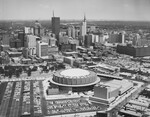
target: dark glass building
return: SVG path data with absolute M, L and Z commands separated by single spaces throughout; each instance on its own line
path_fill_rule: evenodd
M 88 47 L 92 46 L 92 35 L 85 35 L 84 45 L 86 48 L 90 48 Z
M 56 37 L 57 40 L 59 40 L 59 36 L 60 28 L 60 17 L 52 17 L 52 33 L 54 33 Z
M 23 47 L 25 46 L 24 41 L 25 43 L 25 35 L 24 31 L 19 31 L 18 34 L 18 39 L 20 40 L 19 43 L 20 41 L 20 46 Z

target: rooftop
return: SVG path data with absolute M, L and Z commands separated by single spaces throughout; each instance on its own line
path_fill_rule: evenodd
M 76 77 L 85 76 L 90 74 L 89 71 L 81 69 L 75 68 L 73 69 L 68 69 L 61 72 L 60 74 L 66 76 L 72 77 Z

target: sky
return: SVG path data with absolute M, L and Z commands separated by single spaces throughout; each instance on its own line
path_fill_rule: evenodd
M 53 14 L 53 10 L 56 17 L 60 17 L 60 19 L 75 19 L 73 20 L 79 19 L 83 19 L 85 12 L 87 20 L 113 20 L 142 21 L 150 21 L 150 0 L 0 0 L 0 20 L 11 19 L 11 20 L 15 19 L 22 20 L 27 20 L 31 19 L 38 20 L 46 20 L 51 19 L 51 18 Z

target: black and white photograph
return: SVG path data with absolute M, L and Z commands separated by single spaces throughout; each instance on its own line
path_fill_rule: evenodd
M 0 0 L 0 117 L 150 117 L 150 0 Z

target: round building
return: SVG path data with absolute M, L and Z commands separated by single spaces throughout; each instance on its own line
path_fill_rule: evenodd
M 58 86 L 62 88 L 65 87 L 65 88 L 68 87 L 69 89 L 72 88 L 72 90 L 76 91 L 77 90 L 81 90 L 81 91 L 83 90 L 90 89 L 90 87 L 92 87 L 101 80 L 97 77 L 97 76 L 95 72 L 87 70 L 76 68 L 72 68 L 70 69 L 69 69 L 58 71 L 55 73 L 54 74 L 52 80 L 51 78 L 51 83 Z

